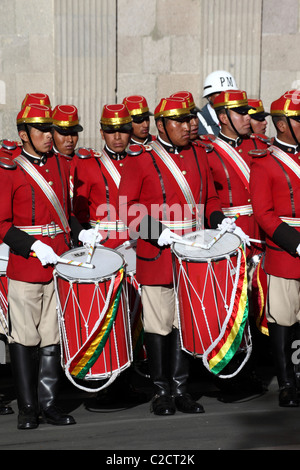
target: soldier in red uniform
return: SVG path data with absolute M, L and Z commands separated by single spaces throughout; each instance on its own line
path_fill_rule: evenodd
M 299 150 L 300 134 L 300 107 L 299 92 L 292 91 L 285 94 L 271 104 L 270 112 L 277 132 L 273 145 L 264 154 L 253 159 L 251 166 L 250 186 L 253 209 L 257 221 L 266 234 L 266 251 L 264 268 L 268 277 L 268 294 L 266 310 L 270 340 L 277 371 L 277 376 L 279 387 L 279 405 L 292 407 L 300 405 L 297 395 L 294 365 L 292 359 L 292 344 L 294 339 L 299 338 L 299 329 L 300 309 L 299 298 L 300 260 L 300 200 L 299 187 L 300 169 L 299 162 L 300 154 Z
M 132 133 L 130 143 L 135 144 L 143 144 L 145 145 L 153 140 L 155 138 L 149 133 L 150 127 L 150 118 L 153 114 L 149 110 L 148 104 L 146 98 L 140 95 L 131 95 L 133 96 L 128 96 L 123 99 L 123 103 L 127 108 L 132 118 Z
M 216 189 L 221 201 L 223 213 L 228 217 L 239 214 L 236 224 L 237 228 L 235 232 L 245 244 L 247 259 L 249 318 L 253 339 L 253 345 L 252 356 L 242 374 L 227 384 L 234 388 L 236 381 L 244 380 L 243 386 L 252 391 L 261 391 L 261 385 L 253 369 L 249 374 L 249 367 L 257 363 L 256 353 L 256 328 L 254 324 L 259 310 L 260 298 L 256 298 L 261 294 L 252 289 L 253 275 L 264 250 L 264 246 L 261 242 L 264 237 L 262 232 L 254 218 L 249 187 L 251 157 L 248 151 L 267 148 L 267 138 L 250 134 L 250 125 L 249 106 L 246 92 L 239 90 L 222 91 L 215 99 L 213 105 L 218 117 L 221 128 L 218 137 L 209 135 L 202 137 L 204 141 L 212 144 L 213 150 L 207 154 Z M 241 381 L 236 389 L 239 391 Z M 249 381 L 245 376 L 249 375 Z M 252 240 L 251 245 L 248 238 Z
M 64 157 L 70 161 L 74 155 L 79 138 L 78 133 L 83 131 L 83 128 L 79 122 L 78 111 L 74 105 L 57 105 L 53 110 L 52 114 L 53 122 L 53 151 Z
M 187 91 L 179 91 L 169 96 L 172 97 L 181 97 L 188 100 L 190 107 L 191 118 L 190 121 L 190 141 L 194 141 L 199 139 L 198 128 L 199 130 L 199 122 L 198 113 L 200 113 L 200 109 L 195 105 L 194 99 L 192 93 L 191 93 Z
M 270 115 L 265 110 L 261 99 L 248 99 L 248 104 L 251 108 L 248 113 L 250 116 L 250 127 L 252 133 L 264 136 L 266 135 L 267 123 L 266 117 Z
M 106 246 L 112 248 L 119 246 L 128 239 L 124 224 L 117 220 L 117 196 L 121 175 L 127 156 L 126 148 L 129 142 L 132 128 L 132 118 L 124 104 L 104 105 L 100 122 L 101 126 L 101 135 L 106 144 L 100 154 L 90 149 L 79 149 L 72 163 L 72 170 L 74 185 L 73 203 L 74 213 L 84 227 L 94 227 L 100 219 L 100 231 L 102 238 L 101 243 Z
M 0 158 L 1 156 L 13 159 L 21 153 L 22 149 L 22 142 L 18 141 L 13 141 L 6 139 L 2 139 L 2 145 L 0 149 Z M 21 104 L 21 110 L 27 105 L 32 104 L 40 104 L 49 107 L 51 110 L 51 104 L 50 99 L 48 95 L 44 93 L 27 93 Z
M 8 286 L 9 321 L 10 325 L 9 338 L 10 359 L 15 383 L 19 411 L 18 422 L 18 429 L 30 429 L 38 427 L 38 418 L 40 411 L 46 422 L 58 425 L 66 425 L 75 423 L 73 417 L 65 414 L 57 408 L 56 403 L 61 374 L 59 336 L 53 278 L 53 266 L 57 261 L 57 256 L 70 249 L 70 233 L 83 242 L 92 240 L 92 234 L 84 230 L 70 213 L 70 206 L 68 186 L 69 176 L 69 167 L 66 162 L 53 154 L 51 128 L 52 124 L 51 109 L 43 105 L 27 105 L 17 115 L 17 127 L 22 143 L 22 153 L 11 162 L 2 159 L 0 167 L 0 181 L 3 192 L 0 213 L 0 237 L 10 248 L 7 270 Z
M 204 150 L 190 143 L 190 120 L 191 116 L 188 102 L 181 98 L 166 98 L 161 100 L 155 111 L 155 118 L 158 131 L 158 139 L 147 146 L 130 146 L 131 155 L 126 164 L 122 175 L 119 192 L 120 217 L 127 222 L 133 237 L 134 231 L 140 235 L 137 241 L 137 264 L 136 277 L 142 288 L 145 340 L 149 364 L 150 376 L 155 388 L 155 393 L 151 405 L 152 411 L 158 415 L 170 415 L 175 413 L 176 409 L 189 413 L 200 413 L 204 411 L 202 405 L 194 401 L 187 391 L 189 357 L 181 348 L 174 297 L 172 265 L 170 246 L 175 237 L 179 237 L 179 233 L 175 233 L 171 230 L 176 220 L 176 226 L 181 234 L 196 227 L 196 219 L 194 210 L 198 204 L 205 204 L 205 213 L 209 226 L 214 228 L 223 223 L 231 225 L 231 220 L 225 219 L 215 189 Z M 183 176 L 195 200 L 195 205 L 190 211 L 186 199 L 186 195 L 179 187 L 179 175 Z M 168 164 L 175 167 L 168 169 Z M 176 206 L 177 211 L 172 210 Z

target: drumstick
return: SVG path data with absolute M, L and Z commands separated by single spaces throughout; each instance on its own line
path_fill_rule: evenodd
M 174 242 L 189 246 L 191 246 L 203 249 L 208 250 L 223 236 L 226 231 L 227 233 L 227 229 L 225 226 L 224 228 L 220 230 L 218 234 L 213 238 L 211 242 L 205 245 L 203 245 L 198 242 L 190 242 L 192 241 L 182 239 L 178 240 L 174 238 Z M 241 214 L 236 214 L 236 217 L 235 215 L 234 220 L 236 220 L 240 215 Z
M 57 257 L 57 263 L 69 265 L 72 265 L 77 267 L 81 267 L 85 268 L 94 269 L 95 267 L 94 265 L 90 263 L 82 262 L 77 261 L 63 258 L 61 257 Z M 31 256 L 36 258 L 38 256 L 34 253 L 35 252 L 31 253 Z
M 90 263 L 92 258 L 92 256 L 94 252 L 95 245 L 96 239 L 98 232 L 100 224 L 100 220 L 97 220 L 97 222 L 94 229 L 94 234 L 92 242 L 89 248 L 89 251 L 87 256 L 86 263 Z
M 265 244 L 266 242 L 267 241 L 257 239 L 249 238 L 249 241 L 253 243 Z

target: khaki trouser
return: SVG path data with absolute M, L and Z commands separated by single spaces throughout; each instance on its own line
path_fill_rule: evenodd
M 48 283 L 30 283 L 8 279 L 8 297 L 10 330 L 9 342 L 14 342 L 19 343 L 25 346 L 38 346 L 43 347 L 59 343 L 59 333 L 56 306 L 56 299 L 53 280 Z
M 176 309 L 174 290 L 172 286 L 142 286 L 141 298 L 143 307 L 143 320 L 145 333 L 154 333 L 166 336 L 171 332 L 173 327 L 178 328 L 178 321 Z
M 282 326 L 291 326 L 300 321 L 300 279 L 289 279 L 281 278 L 270 275 L 268 275 L 268 289 L 266 309 L 266 317 L 269 322 L 277 323 Z

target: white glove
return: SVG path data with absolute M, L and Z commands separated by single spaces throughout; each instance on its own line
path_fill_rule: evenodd
M 90 228 L 92 229 L 85 230 L 81 230 L 81 231 L 79 234 L 78 239 L 82 242 L 85 247 L 90 247 L 94 242 L 95 244 L 95 245 L 101 241 L 102 237 L 100 233 L 98 231 L 95 238 L 95 232 L 94 228 Z
M 43 266 L 47 265 L 48 264 L 56 264 L 58 261 L 58 257 L 51 247 L 43 243 L 39 240 L 35 242 L 34 242 L 31 248 L 35 253 L 37 257 L 40 261 Z
M 221 224 L 218 225 L 218 229 L 221 230 L 233 233 L 236 228 L 235 219 L 233 218 L 224 218 L 221 223 Z
M 236 235 L 241 239 L 243 243 L 244 243 L 248 246 L 250 246 L 251 245 L 250 240 L 248 235 L 244 233 L 244 232 L 238 225 L 233 232 Z
M 182 237 L 171 231 L 171 230 L 167 228 L 163 230 L 159 238 L 158 239 L 158 245 L 161 246 L 171 245 L 174 241 L 182 239 Z
M 299 244 L 296 249 L 297 254 L 300 256 L 300 244 Z

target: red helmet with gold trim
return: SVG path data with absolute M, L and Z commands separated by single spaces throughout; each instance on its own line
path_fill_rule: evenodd
M 230 109 L 240 114 L 247 114 L 252 107 L 248 104 L 247 92 L 240 90 L 229 90 L 225 91 L 222 91 L 215 99 L 213 104 L 213 108 L 217 111 L 223 109 Z
M 180 120 L 188 118 L 186 117 L 191 117 L 190 106 L 189 102 L 186 98 L 178 97 L 171 97 L 167 98 L 162 98 L 156 108 L 154 113 L 155 119 L 163 118 L 167 118 L 175 120 Z
M 78 112 L 77 108 L 73 105 L 58 105 L 52 110 L 53 125 L 54 129 L 60 133 L 66 135 L 66 134 L 75 133 L 83 131 L 83 127 L 79 123 Z
M 36 104 L 31 104 L 33 105 L 28 105 L 21 109 L 22 110 L 18 113 L 16 122 L 18 127 L 24 124 L 28 124 L 41 130 L 46 131 L 51 130 L 53 121 L 52 117 L 52 113 L 50 108 L 44 105 Z
M 123 103 L 127 108 L 134 122 L 138 122 L 145 118 L 153 115 L 154 114 L 150 112 L 149 107 L 147 101 L 145 97 L 141 95 L 130 95 L 132 96 L 128 96 L 123 99 Z
M 111 104 L 109 105 L 104 105 L 101 116 L 100 123 L 102 130 L 107 131 L 116 130 L 121 130 L 126 131 L 131 130 L 132 126 L 132 118 L 125 104 Z
M 51 108 L 51 106 L 50 99 L 48 95 L 44 93 L 27 93 L 25 97 L 22 102 L 21 108 L 23 108 L 28 105 L 34 104 L 38 104 L 48 106 L 46 107 Z

